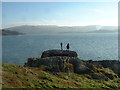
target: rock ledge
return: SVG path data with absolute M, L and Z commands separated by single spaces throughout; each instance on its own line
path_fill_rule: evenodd
M 60 56 L 74 57 L 77 57 L 78 56 L 76 52 L 75 51 L 65 50 L 46 50 L 48 51 L 44 51 L 42 54 L 41 58 L 51 57 Z

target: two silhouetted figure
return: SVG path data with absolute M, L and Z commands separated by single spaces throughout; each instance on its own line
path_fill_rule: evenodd
M 66 47 L 67 49 L 68 51 L 70 47 L 69 44 L 69 42 Z M 63 50 L 63 43 L 60 43 L 61 47 L 61 50 Z

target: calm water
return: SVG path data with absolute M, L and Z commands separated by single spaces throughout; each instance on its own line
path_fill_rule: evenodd
M 88 60 L 92 59 L 93 60 L 108 60 L 118 59 L 118 37 L 117 33 L 102 33 L 94 34 L 96 33 L 92 33 L 90 34 L 74 34 L 50 35 L 28 35 L 10 36 L 3 36 L 2 41 L 3 39 L 3 44 L 2 42 L 3 47 L 1 48 L 3 48 L 2 52 L 3 56 L 2 58 L 3 62 L 8 63 L 13 63 L 23 65 L 27 60 L 27 58 L 32 57 L 40 57 L 43 51 L 51 49 L 60 49 L 60 43 L 63 42 L 64 46 L 64 50 L 65 48 L 67 43 L 70 43 L 70 49 L 76 51 L 81 59 Z

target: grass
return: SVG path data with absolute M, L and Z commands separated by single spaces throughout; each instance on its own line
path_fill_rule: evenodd
M 2 71 L 3 69 L 3 78 L 2 76 L 3 83 L 2 81 L 3 88 L 97 88 L 104 89 L 108 88 L 115 89 L 120 89 L 120 78 L 116 78 L 112 80 L 105 81 L 103 80 L 99 80 L 92 79 L 88 78 L 92 76 L 85 74 L 82 75 L 71 72 L 67 73 L 61 72 L 55 73 L 47 71 L 48 70 L 51 68 L 44 66 L 38 68 L 22 67 L 18 65 L 14 64 L 10 64 L 4 63 L 1 65 L 3 66 Z M 112 72 L 106 69 L 104 72 L 105 72 L 107 71 Z M 103 70 L 102 68 L 101 71 Z M 43 68 L 44 67 L 46 68 Z

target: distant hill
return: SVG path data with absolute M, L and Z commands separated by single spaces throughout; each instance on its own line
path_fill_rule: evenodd
M 0 35 L 21 35 L 24 34 L 16 31 L 6 30 L 4 29 L 0 31 L 2 34 Z
M 103 32 L 101 33 L 108 32 L 117 32 L 117 28 L 119 27 L 115 26 L 102 26 L 96 25 L 82 26 L 63 26 L 49 25 L 35 25 L 37 26 L 33 25 L 21 25 L 23 26 L 19 26 L 7 28 L 4 29 L 11 31 L 15 31 L 12 33 L 17 33 L 18 31 L 18 33 L 33 34 L 56 34 L 71 33 L 92 33 L 90 32 L 94 33 L 93 32 L 97 33 L 100 32 L 98 33 Z

